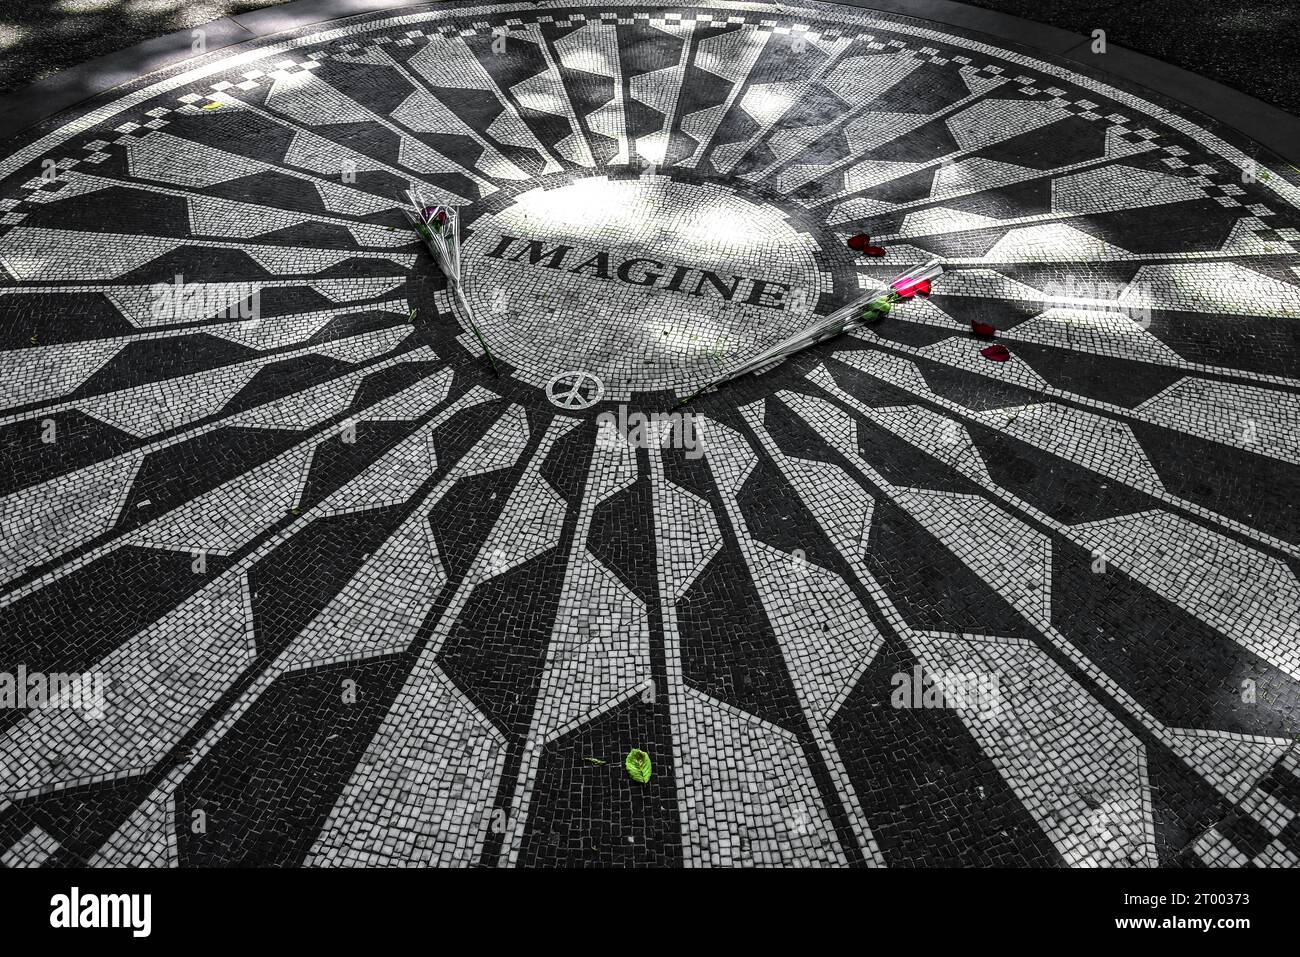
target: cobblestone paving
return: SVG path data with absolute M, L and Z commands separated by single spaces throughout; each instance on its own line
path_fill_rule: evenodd
M 136 83 L 91 112 L 63 115 L 0 148 L 0 841 L 0 865 L 625 866 L 1293 866 L 1300 862 L 1300 528 L 1299 195 L 1292 170 L 1190 112 L 979 40 L 850 7 L 728 3 L 675 7 L 612 2 L 588 6 L 511 4 L 370 14 L 201 59 Z M 645 423 L 732 366 L 908 267 L 936 256 L 947 264 L 930 297 L 906 301 L 883 320 L 694 399 L 675 422 Z M 466 297 L 502 371 L 495 377 L 439 271 L 399 214 L 408 184 L 462 211 Z M 645 784 L 624 769 L 633 747 L 652 760 Z M 872 259 L 846 244 L 861 232 L 887 252 Z M 983 323 L 1010 355 L 991 362 Z M 71 691 L 51 687 L 55 675 L 85 676 Z

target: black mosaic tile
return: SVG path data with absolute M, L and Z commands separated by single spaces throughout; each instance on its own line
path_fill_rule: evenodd
M 683 677 L 687 684 L 722 701 L 781 726 L 801 723 L 800 711 L 780 649 L 750 584 L 736 573 L 743 565 L 738 556 L 726 549 L 708 565 L 678 605 L 677 612 L 681 640 Z
M 971 867 L 1060 866 L 1059 854 L 952 712 L 941 708 L 892 708 L 896 674 L 911 676 L 918 663 L 900 644 L 888 640 L 832 722 L 831 731 L 886 864 L 893 867 L 962 865 Z
M 343 787 L 403 682 L 410 661 L 404 656 L 390 656 L 355 665 L 331 666 L 279 677 L 189 774 L 176 795 L 175 821 L 179 861 L 182 866 L 292 867 L 301 866 Z
M 1053 622 L 1068 639 L 1109 674 L 1123 676 L 1126 689 L 1169 726 L 1223 729 L 1245 734 L 1283 735 L 1294 732 L 1300 715 L 1300 686 L 1292 677 L 1241 648 L 1183 610 L 1119 573 L 1093 573 L 1095 557 L 1074 545 L 1058 541 L 1053 543 Z M 1243 682 L 1250 680 L 1258 686 L 1257 702 L 1243 702 Z M 1104 589 L 1109 599 L 1102 604 L 1083 597 L 1086 589 Z M 1195 695 L 1179 694 L 1176 688 L 1197 687 Z
M 667 710 L 634 698 L 544 748 L 535 786 L 544 799 L 536 800 L 520 854 L 520 864 L 532 867 L 616 867 L 681 866 L 679 815 L 680 811 L 673 776 L 671 740 Z M 634 746 L 651 754 L 652 778 L 644 785 L 632 780 L 623 766 L 627 754 Z

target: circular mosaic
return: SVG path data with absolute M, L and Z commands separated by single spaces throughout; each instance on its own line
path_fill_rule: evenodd
M 1295 169 L 1182 107 L 938 25 L 847 6 L 716 2 L 696 7 L 615 2 L 410 8 L 355 17 L 186 61 L 0 145 L 0 790 L 0 863 L 122 865 L 968 865 L 1300 864 L 1300 784 L 1293 741 L 1300 721 L 1300 378 L 1300 196 Z M 461 232 L 459 294 L 405 216 L 410 188 L 432 205 L 455 207 Z M 861 298 L 875 319 L 799 351 L 771 351 Z M 927 289 L 886 283 L 934 259 L 943 267 Z M 767 352 L 764 368 L 716 382 Z

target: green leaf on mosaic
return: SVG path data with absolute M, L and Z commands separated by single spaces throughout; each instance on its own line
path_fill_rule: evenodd
M 651 775 L 651 761 L 649 756 L 646 752 L 634 748 L 628 754 L 625 760 L 625 767 L 632 779 L 642 784 L 648 783 Z

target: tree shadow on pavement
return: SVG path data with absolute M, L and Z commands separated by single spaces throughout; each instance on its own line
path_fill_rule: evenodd
M 156 37 L 204 24 L 219 18 L 281 4 L 288 0 L 0 0 L 0 95 L 11 94 L 39 80 L 80 63 Z

